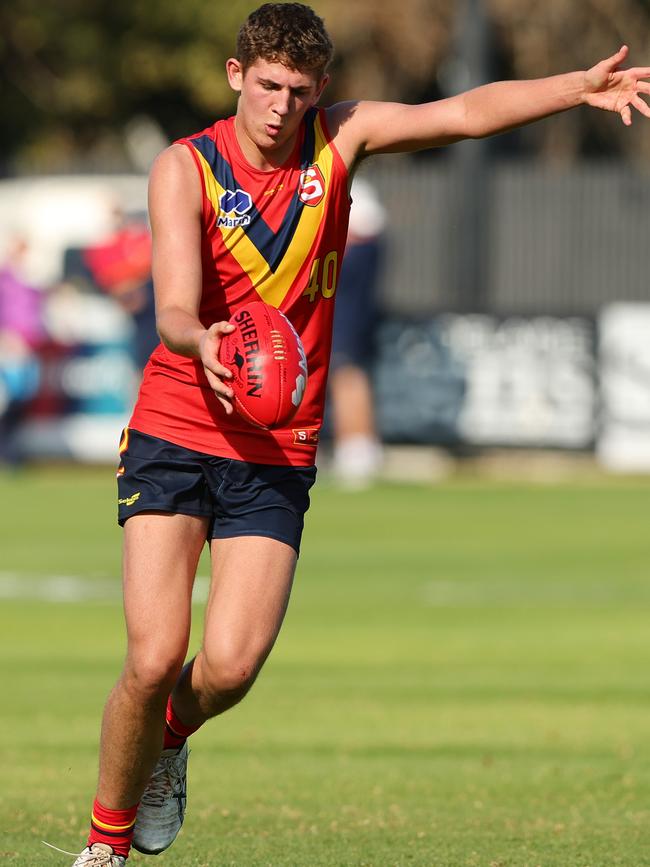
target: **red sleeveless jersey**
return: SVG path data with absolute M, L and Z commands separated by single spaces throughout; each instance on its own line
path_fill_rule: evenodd
M 260 463 L 303 466 L 313 465 L 322 419 L 330 351 L 335 291 L 346 240 L 349 211 L 348 172 L 327 131 L 324 110 L 311 109 L 305 116 L 294 152 L 286 164 L 273 171 L 261 171 L 252 167 L 242 154 L 235 133 L 234 118 L 219 121 L 202 132 L 180 141 L 191 150 L 203 189 L 202 240 L 203 289 L 199 317 L 204 327 L 228 318 L 242 304 L 261 299 L 285 313 L 300 335 L 307 355 L 308 383 L 303 401 L 289 428 L 264 431 L 251 426 L 235 412 L 228 417 L 209 385 L 200 361 L 175 354 L 160 344 L 153 353 L 145 369 L 138 399 L 129 425 L 135 429 L 204 453 Z

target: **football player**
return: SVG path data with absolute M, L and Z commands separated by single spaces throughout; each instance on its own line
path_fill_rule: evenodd
M 319 109 L 333 48 L 322 21 L 307 5 L 271 2 L 251 13 L 239 32 L 236 53 L 226 64 L 227 81 L 238 95 L 237 114 L 175 143 L 158 157 L 150 175 L 150 202 L 157 323 L 161 341 L 148 362 L 136 406 L 120 446 L 119 521 L 124 527 L 124 595 L 128 648 L 123 671 L 106 704 L 102 728 L 98 784 L 87 845 L 73 867 L 123 867 L 132 845 L 144 853 L 159 853 L 171 844 L 182 825 L 186 798 L 187 738 L 208 720 L 228 710 L 247 694 L 274 644 L 287 607 L 311 488 L 324 398 L 336 287 L 345 245 L 351 180 L 358 163 L 370 155 L 431 148 L 499 133 L 581 105 L 617 112 L 628 126 L 634 109 L 650 117 L 643 95 L 650 93 L 649 68 L 621 69 L 628 52 L 626 46 L 590 69 L 537 80 L 492 83 L 447 99 L 418 106 L 354 100 Z M 307 354 L 310 382 L 298 414 L 287 428 L 268 431 L 253 428 L 234 412 L 228 370 L 219 363 L 218 348 L 233 310 L 255 298 L 282 309 L 300 334 Z M 212 578 L 201 650 L 187 662 L 192 587 L 200 553 L 207 539 L 212 554 Z

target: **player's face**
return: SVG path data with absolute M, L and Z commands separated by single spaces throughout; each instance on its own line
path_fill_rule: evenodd
M 233 59 L 228 61 L 227 68 L 230 85 L 240 94 L 237 113 L 238 130 L 254 148 L 263 153 L 288 156 L 292 148 L 302 119 L 307 110 L 316 104 L 327 81 L 326 76 L 319 80 L 312 74 L 291 69 L 278 62 L 270 62 L 259 58 L 244 71 L 238 61 Z

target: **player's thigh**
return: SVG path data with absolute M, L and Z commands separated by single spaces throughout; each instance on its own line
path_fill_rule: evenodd
M 179 664 L 184 658 L 189 640 L 192 589 L 201 551 L 206 541 L 209 519 L 197 516 L 156 512 L 142 512 L 129 518 L 124 525 L 124 545 L 123 558 L 124 602 L 127 630 L 129 659 L 140 666 L 162 669 Z
M 272 538 L 257 536 L 243 536 L 224 539 L 213 539 L 211 545 L 213 566 L 211 586 L 206 611 L 203 651 L 208 663 L 220 667 L 238 666 L 255 670 L 259 668 L 271 649 L 280 629 L 288 605 L 297 559 L 296 551 L 290 545 Z

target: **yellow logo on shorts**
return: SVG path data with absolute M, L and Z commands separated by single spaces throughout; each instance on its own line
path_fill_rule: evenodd
M 118 499 L 118 505 L 132 506 L 141 496 L 141 492 L 137 492 L 127 498 Z

